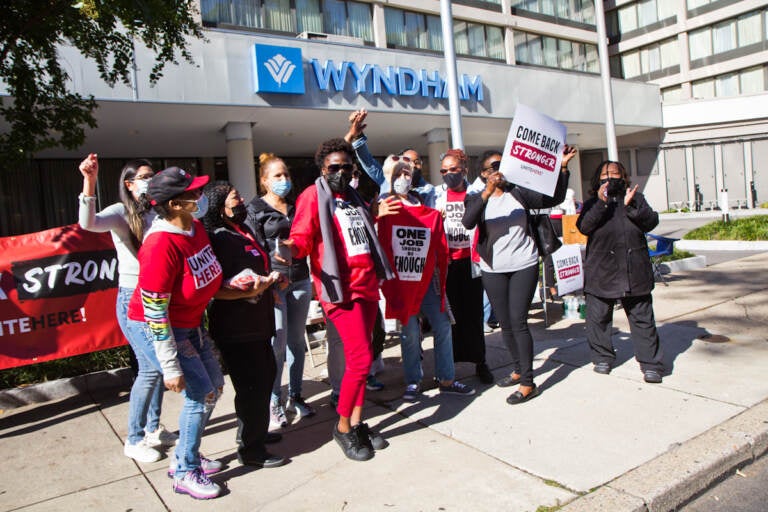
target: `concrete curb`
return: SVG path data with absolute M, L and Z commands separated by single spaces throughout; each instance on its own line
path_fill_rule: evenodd
M 661 264 L 661 270 L 663 274 L 700 269 L 706 267 L 706 256 L 698 256 L 665 262 Z
M 0 390 L 0 409 L 6 410 L 21 407 L 32 404 L 61 399 L 80 394 L 88 394 L 92 391 L 118 387 L 129 387 L 134 379 L 130 367 L 112 370 L 100 371 L 78 376 L 40 383 L 23 387 Z
M 681 505 L 729 472 L 754 460 L 768 451 L 768 399 L 750 408 L 725 422 L 686 442 L 672 447 L 667 452 L 602 486 L 593 492 L 578 498 L 562 508 L 561 512 L 581 512 L 604 511 L 627 512 L 667 512 Z
M 694 251 L 698 250 L 707 251 L 768 251 L 768 241 L 758 241 L 714 240 L 680 240 L 675 243 L 675 247 L 682 250 Z

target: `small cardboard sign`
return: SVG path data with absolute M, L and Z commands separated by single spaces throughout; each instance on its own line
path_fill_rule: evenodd
M 551 255 L 557 282 L 558 295 L 563 296 L 581 290 L 584 284 L 583 266 L 580 246 L 576 245 L 564 245 Z
M 557 121 L 525 105 L 518 104 L 506 143 L 500 167 L 500 171 L 508 182 L 551 196 L 553 195 L 557 183 L 566 136 L 566 127 Z

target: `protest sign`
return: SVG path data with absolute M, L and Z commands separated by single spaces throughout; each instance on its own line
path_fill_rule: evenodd
M 118 279 L 116 254 L 109 233 L 88 233 L 74 224 L 41 232 L 0 238 L 0 369 L 9 368 L 97 351 L 126 344 L 116 320 L 115 308 Z
M 579 245 L 564 245 L 551 255 L 557 281 L 557 285 L 558 295 L 563 296 L 581 290 L 584 283 L 583 267 L 581 253 L 581 249 Z
M 524 105 L 518 104 L 502 157 L 500 171 L 508 182 L 551 196 L 553 195 L 557 183 L 566 136 L 566 126 Z
M 426 263 L 430 245 L 431 232 L 428 228 L 422 227 L 393 225 L 392 230 L 392 244 L 394 264 L 394 268 L 397 273 L 398 279 L 402 281 L 421 281 Z

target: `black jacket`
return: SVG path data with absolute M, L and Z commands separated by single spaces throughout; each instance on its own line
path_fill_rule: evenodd
M 649 294 L 654 289 L 654 278 L 645 234 L 658 225 L 658 214 L 649 206 L 641 193 L 636 193 L 631 203 L 625 207 L 621 196 L 607 203 L 595 197 L 586 202 L 577 221 L 577 228 L 588 237 L 585 262 L 585 292 L 602 298 L 619 298 L 629 296 L 640 296 Z
M 216 343 L 240 343 L 270 340 L 275 332 L 274 300 L 271 287 L 261 297 L 255 304 L 249 299 L 228 300 L 214 299 L 209 310 L 209 323 L 212 336 Z M 223 276 L 226 281 L 248 267 L 260 275 L 268 275 L 271 271 L 269 262 L 252 251 L 253 242 L 228 227 L 222 227 L 209 234 L 213 250 L 222 267 Z
M 256 197 L 247 205 L 248 215 L 245 223 L 255 234 L 265 241 L 266 248 L 272 257 L 272 268 L 288 277 L 291 282 L 301 281 L 309 278 L 309 269 L 305 258 L 293 259 L 290 267 L 275 260 L 274 257 L 277 239 L 288 239 L 295 214 L 295 206 L 288 203 L 287 215 L 273 208 L 260 197 Z
M 492 253 L 493 244 L 498 240 L 488 238 L 485 226 L 485 209 L 487 202 L 483 200 L 481 193 L 470 193 L 465 196 L 465 210 L 462 222 L 465 228 L 470 229 L 478 227 L 479 233 L 476 251 L 489 266 L 493 268 Z M 555 207 L 564 201 L 570 175 L 569 171 L 559 172 L 558 180 L 553 196 L 551 197 L 538 192 L 511 184 L 507 185 L 506 193 L 510 193 L 528 210 L 534 210 Z M 528 236 L 532 236 L 530 221 L 527 227 Z M 526 217 L 530 220 L 530 216 Z

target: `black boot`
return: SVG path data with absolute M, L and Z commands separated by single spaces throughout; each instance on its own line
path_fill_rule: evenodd
M 347 457 L 353 460 L 360 461 L 365 461 L 373 458 L 374 454 L 373 450 L 361 442 L 357 431 L 353 429 L 346 433 L 343 433 L 339 431 L 336 424 L 333 425 L 333 437 L 342 449 L 342 450 Z

